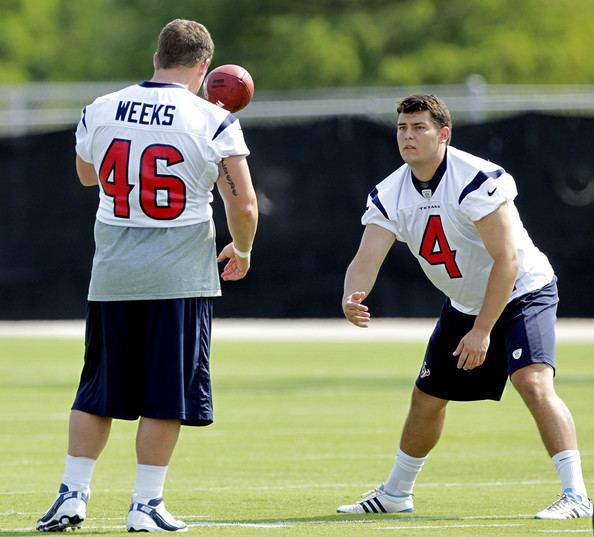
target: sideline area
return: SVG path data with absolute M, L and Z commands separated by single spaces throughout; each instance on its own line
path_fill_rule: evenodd
M 427 341 L 435 323 L 435 319 L 385 318 L 372 319 L 368 329 L 358 328 L 341 319 L 214 319 L 213 324 L 213 339 L 231 341 L 350 341 L 354 342 L 377 341 Z M 0 321 L 0 337 L 35 337 L 84 338 L 84 320 L 69 320 L 67 321 Z M 594 319 L 559 319 L 557 325 L 557 338 L 559 342 L 594 342 Z

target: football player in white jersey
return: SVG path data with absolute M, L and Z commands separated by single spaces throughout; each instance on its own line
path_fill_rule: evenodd
M 207 28 L 194 21 L 176 19 L 162 28 L 153 62 L 155 70 L 152 79 L 99 98 L 84 109 L 76 133 L 76 167 L 82 185 L 99 185 L 99 204 L 95 225 L 96 246 L 89 289 L 84 366 L 70 417 L 68 451 L 64 476 L 56 500 L 36 524 L 39 531 L 57 531 L 79 527 L 84 520 L 95 463 L 107 441 L 113 418 L 139 421 L 136 443 L 137 460 L 136 481 L 127 521 L 128 531 L 186 531 L 188 526 L 168 513 L 162 498 L 168 465 L 182 425 L 205 426 L 213 422 L 209 365 L 212 299 L 220 293 L 214 226 L 211 213 L 212 189 L 216 184 L 223 199 L 232 242 L 223 248 L 217 259 L 225 263 L 221 277 L 229 282 L 246 276 L 258 218 L 257 203 L 246 158 L 249 153 L 237 117 L 197 96 L 215 49 Z
M 573 416 L 554 390 L 555 361 L 554 356 L 557 299 L 556 278 L 546 256 L 534 246 L 522 223 L 513 201 L 517 193 L 514 180 L 502 167 L 449 146 L 452 128 L 449 110 L 435 95 L 409 96 L 398 105 L 397 144 L 405 164 L 376 186 L 370 194 L 362 221 L 365 227 L 360 246 L 346 273 L 342 306 L 346 318 L 356 326 L 366 328 L 372 318 L 364 300 L 372 289 L 388 251 L 396 241 L 405 242 L 429 279 L 447 298 L 429 342 L 413 394 L 393 468 L 385 482 L 353 504 L 340 506 L 337 512 L 358 513 L 413 512 L 413 485 L 431 449 L 437 444 L 443 430 L 448 400 L 464 401 L 501 398 L 508 376 L 533 416 L 545 447 L 560 476 L 561 498 L 534 516 L 544 519 L 592 517 L 592 507 L 584 484 Z

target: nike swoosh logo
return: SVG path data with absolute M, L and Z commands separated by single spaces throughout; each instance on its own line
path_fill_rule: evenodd
M 496 187 L 492 190 L 487 192 L 488 196 L 492 196 L 495 192 L 497 189 L 497 187 Z

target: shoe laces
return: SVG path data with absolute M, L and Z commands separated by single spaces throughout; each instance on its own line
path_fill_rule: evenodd
M 560 509 L 565 507 L 569 504 L 579 504 L 583 503 L 581 497 L 569 492 L 565 491 L 559 495 L 559 498 L 548 507 L 547 510 L 551 510 Z
M 368 491 L 361 495 L 361 500 L 369 498 L 367 497 L 383 494 L 385 494 L 385 491 L 378 487 L 379 488 L 372 489 Z
M 368 497 L 383 495 L 387 496 L 388 498 L 401 499 L 404 497 L 408 497 L 413 498 L 415 494 L 411 494 L 404 496 L 397 496 L 389 493 L 382 488 L 382 486 L 380 486 L 366 492 L 366 493 L 362 494 L 361 499 L 364 500 L 370 498 Z

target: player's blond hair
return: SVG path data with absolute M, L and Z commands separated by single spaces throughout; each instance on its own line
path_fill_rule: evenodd
M 427 111 L 429 112 L 433 121 L 438 128 L 447 127 L 452 128 L 452 124 L 450 112 L 444 102 L 436 96 L 431 94 L 417 94 L 407 97 L 401 101 L 397 108 L 397 113 L 411 113 Z
M 204 60 L 211 59 L 214 53 L 214 43 L 206 27 L 198 22 L 182 19 L 175 19 L 167 24 L 160 33 L 158 40 L 158 47 L 156 53 L 156 60 L 158 68 L 166 69 L 178 66 L 191 67 Z

